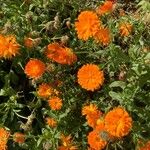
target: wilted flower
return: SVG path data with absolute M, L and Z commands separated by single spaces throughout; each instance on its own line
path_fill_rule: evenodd
M 46 56 L 50 59 L 58 63 L 62 64 L 66 64 L 70 65 L 75 62 L 76 62 L 77 58 L 77 56 L 73 53 L 72 49 L 68 48 L 57 43 L 51 43 L 53 44 L 49 44 L 47 49 L 46 52 Z
M 25 141 L 25 135 L 23 133 L 17 132 L 15 134 L 14 132 L 13 139 L 14 141 L 18 143 L 24 143 Z

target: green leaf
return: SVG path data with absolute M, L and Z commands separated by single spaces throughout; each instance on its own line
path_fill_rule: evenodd
M 5 90 L 3 89 L 1 89 L 0 92 L 0 96 L 7 96 L 7 94 Z
M 144 59 L 150 59 L 150 53 L 148 53 L 145 57 Z
M 41 142 L 42 144 L 43 138 L 44 137 L 40 137 L 37 142 L 37 147 L 40 146 Z
M 115 87 L 119 87 L 123 89 L 126 87 L 126 83 L 122 81 L 116 81 L 112 82 L 109 86 L 110 88 Z
M 122 95 L 123 94 L 119 93 L 113 91 L 110 91 L 109 94 L 110 95 L 112 99 L 117 100 L 121 101 L 120 100 L 122 101 Z

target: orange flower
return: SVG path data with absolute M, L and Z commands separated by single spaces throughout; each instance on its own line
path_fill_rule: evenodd
M 120 24 L 120 27 L 119 28 L 121 36 L 127 36 L 131 33 L 133 26 L 129 23 L 124 23 Z
M 96 105 L 94 104 L 89 104 L 91 105 L 84 106 L 82 109 L 82 115 L 91 115 L 97 111 L 98 109 Z
M 10 133 L 3 128 L 0 128 L 0 150 L 6 150 L 7 148 L 7 144 L 6 146 Z
M 103 118 L 101 118 L 97 120 L 97 123 L 95 129 L 96 130 L 100 132 L 100 135 L 103 140 L 108 141 L 111 139 L 111 140 L 115 138 L 107 132 L 105 128 L 105 123 Z
M 91 11 L 83 11 L 83 13 L 82 11 L 78 17 L 78 21 L 75 22 L 75 30 L 77 31 L 78 37 L 78 38 L 86 41 L 87 40 L 91 37 L 95 35 L 95 34 L 98 30 L 99 29 L 101 24 L 98 17 L 95 12 Z
M 24 45 L 28 48 L 33 48 L 34 46 L 34 40 L 32 38 L 26 37 L 24 40 Z
M 62 100 L 60 98 L 56 97 L 51 97 L 53 98 L 49 99 L 48 103 L 49 103 L 50 108 L 53 110 L 60 110 L 62 106 Z
M 93 148 L 95 150 L 101 150 L 106 146 L 107 142 L 106 140 L 105 142 L 105 140 L 101 138 L 100 133 L 99 131 L 95 130 L 93 130 L 93 131 L 89 133 L 88 138 L 88 143 L 92 149 Z
M 104 81 L 104 76 L 103 71 L 100 71 L 99 67 L 97 65 L 91 64 L 88 64 L 84 65 L 79 69 L 77 77 L 78 77 L 78 82 L 81 86 L 83 88 L 87 90 L 94 91 L 95 89 L 99 89 L 102 85 Z
M 37 92 L 39 96 L 43 98 L 47 98 L 52 95 L 58 95 L 59 92 L 55 89 L 53 89 L 50 85 L 46 83 L 41 83 L 43 84 L 39 85 L 38 92 Z
M 102 15 L 106 13 L 112 12 L 113 10 L 113 2 L 111 1 L 107 1 L 109 0 L 105 1 L 103 5 L 99 6 L 97 10 L 96 11 L 98 15 Z
M 8 59 L 6 58 L 10 59 L 14 56 L 19 53 L 19 49 L 20 47 L 16 40 L 15 36 L 11 35 L 7 36 L 4 36 L 0 35 L 0 58 L 4 58 Z
M 96 111 L 92 114 L 86 116 L 87 122 L 90 127 L 95 128 L 97 124 L 97 120 L 100 118 L 101 114 L 101 112 L 97 110 L 98 111 Z
M 47 117 L 46 119 L 46 123 L 51 127 L 53 128 L 57 126 L 57 121 L 53 118 Z
M 73 141 L 71 140 L 71 136 L 70 135 L 68 136 L 61 135 L 61 139 L 62 145 L 58 147 L 58 150 L 77 150 L 77 147 L 73 145 Z
M 110 133 L 112 136 L 117 137 L 122 137 L 127 135 L 130 131 L 132 127 L 132 119 L 126 111 L 127 110 L 122 109 L 124 108 L 118 107 L 116 108 L 115 108 L 106 114 L 104 121 L 105 121 L 105 125 L 106 131 Z
M 139 148 L 139 150 L 150 150 L 150 141 L 148 141 L 145 145 Z
M 88 150 L 96 150 L 90 147 L 88 147 Z
M 73 53 L 72 49 L 59 45 L 61 44 L 55 43 L 51 43 L 53 44 L 49 44 L 47 49 L 46 51 L 46 55 L 49 59 L 53 59 L 52 60 L 57 62 L 58 63 L 62 64 L 66 64 L 70 65 L 75 62 L 76 62 L 77 58 L 75 54 Z
M 25 135 L 23 133 L 17 132 L 15 134 L 14 132 L 13 139 L 14 141 L 18 143 L 20 143 L 20 144 L 25 142 Z
M 30 59 L 32 60 L 28 60 L 30 61 L 26 64 L 24 72 L 25 72 L 25 74 L 31 78 L 35 78 L 36 79 L 42 76 L 42 75 L 45 71 L 46 68 L 44 63 L 41 61 L 37 59 Z
M 96 33 L 94 37 L 96 42 L 100 42 L 101 43 L 105 46 L 109 44 L 111 40 L 110 31 L 109 32 L 108 28 L 100 28 L 97 33 Z
M 82 115 L 86 115 L 86 117 L 88 125 L 94 128 L 96 126 L 97 122 L 97 121 L 100 117 L 102 114 L 97 108 L 98 107 L 94 104 L 89 104 L 91 105 L 85 106 L 83 107 L 82 111 Z

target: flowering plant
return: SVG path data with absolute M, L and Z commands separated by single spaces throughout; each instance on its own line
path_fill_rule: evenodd
M 31 150 L 122 150 L 150 150 L 150 41 L 150 32 L 149 9 L 150 3 L 145 0 L 128 1 L 106 0 L 101 1 L 77 0 L 7 0 L 0 3 L 1 6 L 0 11 L 0 150 L 20 150 L 24 149 Z

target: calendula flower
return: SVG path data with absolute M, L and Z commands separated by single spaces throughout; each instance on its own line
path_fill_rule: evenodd
M 108 141 L 111 139 L 111 141 L 114 137 L 113 136 L 109 134 L 110 133 L 106 131 L 105 126 L 105 122 L 103 117 L 102 117 L 98 119 L 97 122 L 96 127 L 95 125 L 95 130 L 97 130 L 98 131 L 100 135 L 103 140 Z
M 143 146 L 138 149 L 139 150 L 150 150 L 150 141 L 147 142 L 147 143 L 143 145 L 142 143 Z
M 98 42 L 102 43 L 102 45 L 106 46 L 110 43 L 111 39 L 110 32 L 108 29 L 109 28 L 100 28 L 96 34 L 94 36 L 95 41 L 98 43 Z
M 105 1 L 103 5 L 99 6 L 97 10 L 96 11 L 98 15 L 102 15 L 113 11 L 113 4 L 115 4 L 111 1 L 107 0 L 108 1 Z
M 24 41 L 24 45 L 28 48 L 33 48 L 34 46 L 34 39 L 27 37 L 25 37 Z
M 91 115 L 97 111 L 98 109 L 96 105 L 91 103 L 92 104 L 87 105 L 82 108 L 82 115 Z
M 42 76 L 43 73 L 45 72 L 46 68 L 45 64 L 41 61 L 37 59 L 32 59 L 30 60 L 29 60 L 25 67 L 24 73 L 25 71 L 25 73 L 28 77 L 36 79 Z
M 6 150 L 7 149 L 7 145 L 6 145 L 9 137 L 10 135 L 10 133 L 3 128 L 0 128 L 0 150 Z
M 83 13 L 82 11 L 78 17 L 78 21 L 75 22 L 75 29 L 77 32 L 78 38 L 86 41 L 87 40 L 91 37 L 95 35 L 95 34 L 98 30 L 100 28 L 101 24 L 98 17 L 96 13 L 92 11 L 83 11 Z
M 122 137 L 127 135 L 130 131 L 132 127 L 132 119 L 129 115 L 127 111 L 121 107 L 116 107 L 118 108 L 115 108 L 107 113 L 104 120 L 105 121 L 105 125 L 106 131 L 110 133 L 112 136 L 117 137 Z
M 17 132 L 15 134 L 14 132 L 13 138 L 14 142 L 20 143 L 21 144 L 25 142 L 25 135 L 23 133 Z
M 86 116 L 87 123 L 90 127 L 95 128 L 97 124 L 97 120 L 100 118 L 101 114 L 102 113 L 98 110 L 94 112 L 92 112 L 94 113 Z
M 55 96 L 55 97 L 50 98 L 48 101 L 49 105 L 52 110 L 60 110 L 62 106 L 62 100 L 59 98 Z
M 61 141 L 62 145 L 58 147 L 58 150 L 77 150 L 77 147 L 73 145 L 73 141 L 71 139 L 71 135 L 67 136 L 63 135 L 61 135 Z
M 124 23 L 120 24 L 119 28 L 121 36 L 128 36 L 131 32 L 133 27 L 132 24 L 125 22 L 127 23 Z
M 37 92 L 40 97 L 47 98 L 51 95 L 53 91 L 52 87 L 48 84 L 46 83 L 41 83 L 43 84 L 39 85 L 38 92 Z
M 57 126 L 57 121 L 53 118 L 47 117 L 46 120 L 46 124 L 53 128 Z
M 82 115 L 86 115 L 86 117 L 88 125 L 92 127 L 93 128 L 96 126 L 97 122 L 97 121 L 100 117 L 102 114 L 98 109 L 96 105 L 94 104 L 89 104 L 91 105 L 84 106 L 82 110 Z
M 16 56 L 16 54 L 19 54 L 19 50 L 20 46 L 17 42 L 15 36 L 11 35 L 6 36 L 0 35 L 0 58 L 3 58 L 10 59 L 14 56 Z
M 87 65 L 83 65 L 79 70 L 77 75 L 78 79 L 78 82 L 81 86 L 83 88 L 90 91 L 93 91 L 100 88 L 100 85 L 101 87 L 104 81 L 104 76 L 103 71 L 101 71 L 99 67 L 97 65 L 93 64 L 85 64 Z
M 37 92 L 39 96 L 43 98 L 47 98 L 52 95 L 58 95 L 59 92 L 55 89 L 50 86 L 50 85 L 46 83 L 42 83 L 41 86 L 40 84 Z
M 106 140 L 105 142 L 105 140 L 101 138 L 100 132 L 96 130 L 93 130 L 93 131 L 89 133 L 88 138 L 88 143 L 92 149 L 93 148 L 95 150 L 101 150 L 106 146 L 107 142 Z
M 75 54 L 73 53 L 72 49 L 66 47 L 61 45 L 58 43 L 51 43 L 53 44 L 49 44 L 47 49 L 46 52 L 46 56 L 50 59 L 58 63 L 62 64 L 66 64 L 70 65 L 75 62 L 76 62 L 77 58 Z

